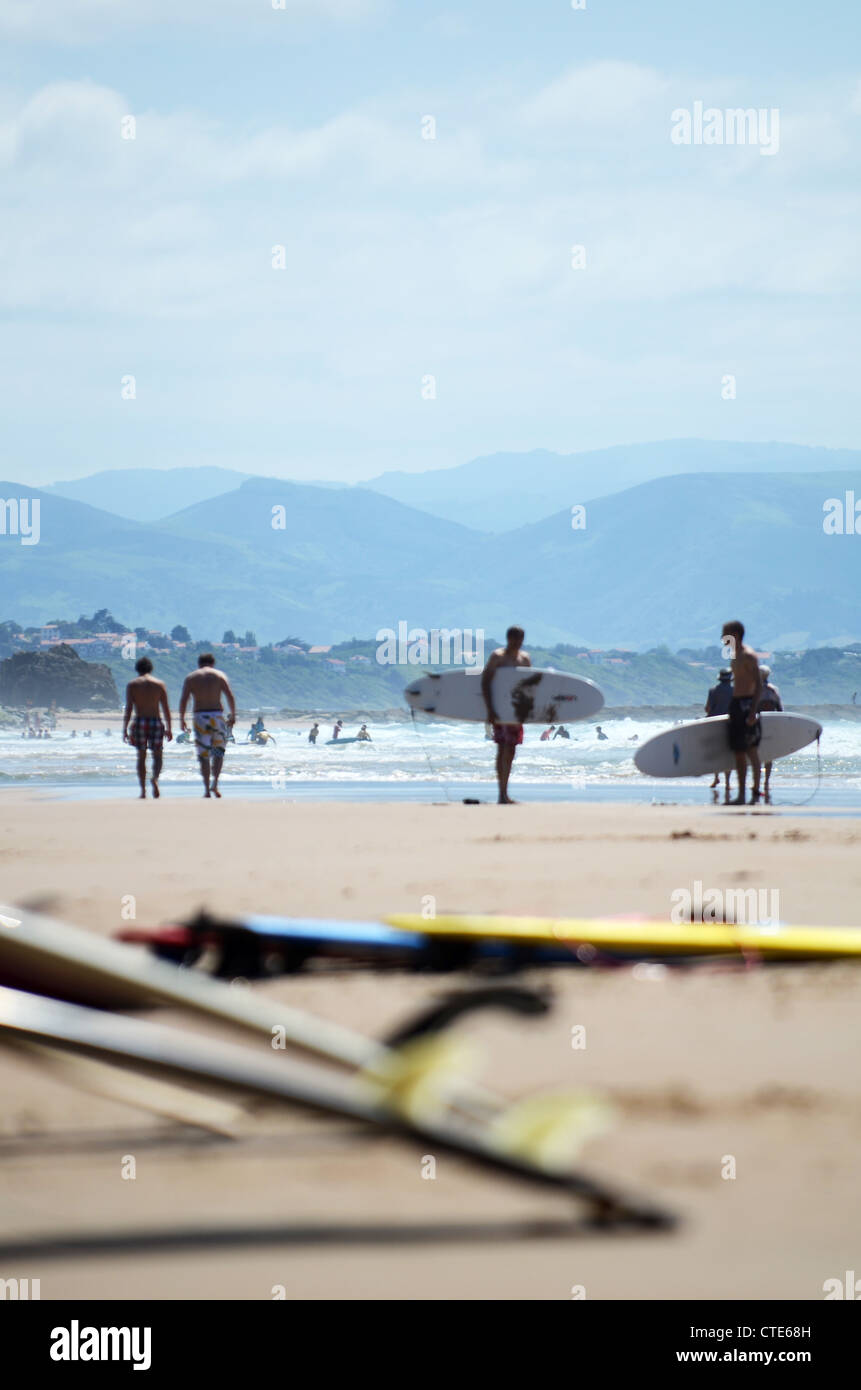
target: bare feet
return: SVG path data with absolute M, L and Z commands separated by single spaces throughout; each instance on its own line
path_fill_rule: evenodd
M 217 787 L 213 787 L 213 794 L 216 798 L 221 799 L 221 794 Z
M 152 780 L 152 794 L 155 799 L 158 799 L 160 796 L 160 791 L 157 780 Z
M 140 793 L 140 795 L 138 799 L 146 799 L 146 793 L 144 789 L 142 789 Z

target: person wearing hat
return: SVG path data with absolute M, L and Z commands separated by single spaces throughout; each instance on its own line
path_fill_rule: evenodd
M 759 708 L 760 712 L 774 711 L 781 712 L 783 708 L 781 696 L 777 688 L 771 681 L 771 667 L 761 664 L 760 669 L 763 680 L 763 688 Z M 770 803 L 770 779 L 772 768 L 772 762 L 765 763 L 764 798 L 766 803 Z
M 724 668 L 719 671 L 718 684 L 709 690 L 705 707 L 705 713 L 707 717 L 715 717 L 728 714 L 729 708 L 732 698 L 732 673 L 730 669 Z M 725 801 L 729 803 L 730 793 L 730 774 L 728 770 L 725 774 Z M 720 774 L 716 772 L 710 789 L 716 792 L 719 785 Z

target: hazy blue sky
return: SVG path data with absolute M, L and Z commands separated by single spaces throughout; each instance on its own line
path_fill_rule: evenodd
M 210 463 L 301 478 L 365 478 L 385 469 L 445 466 L 500 449 L 579 449 L 668 437 L 767 439 L 857 447 L 861 92 L 859 0 L 590 1 L 579 11 L 567 0 L 475 0 L 463 6 L 392 0 L 230 0 L 0 0 L 0 140 L 4 476 L 36 484 L 108 467 Z M 671 142 L 672 114 L 703 107 L 779 109 L 779 149 Z M 724 375 L 737 377 L 737 399 L 721 399 Z M 121 399 L 122 378 L 135 376 L 137 399 Z M 571 268 L 571 246 L 585 246 L 585 268 Z M 122 119 L 135 117 L 136 139 L 122 139 Z M 422 398 L 422 379 L 436 378 L 436 399 Z M 435 119 L 436 139 L 422 139 L 422 118 Z M 285 247 L 285 269 L 272 269 L 274 246 Z

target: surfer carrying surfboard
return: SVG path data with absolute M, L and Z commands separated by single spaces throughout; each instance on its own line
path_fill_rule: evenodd
M 506 633 L 506 647 L 494 650 L 484 668 L 481 679 L 481 688 L 497 749 L 496 760 L 496 772 L 499 790 L 498 804 L 514 804 L 508 793 L 508 784 L 517 746 L 523 742 L 523 724 L 502 724 L 493 706 L 492 689 L 493 676 L 502 666 L 531 667 L 531 658 L 521 648 L 526 635 L 520 627 L 510 627 Z
M 722 638 L 730 647 L 733 678 L 733 692 L 728 711 L 730 748 L 734 752 L 739 786 L 738 796 L 730 803 L 736 805 L 746 805 L 746 782 L 747 764 L 750 760 L 753 777 L 752 805 L 760 801 L 760 784 L 761 768 L 758 747 L 762 734 L 762 727 L 758 716 L 763 683 L 757 656 L 751 648 L 744 645 L 744 626 L 739 620 L 733 620 L 723 624 Z

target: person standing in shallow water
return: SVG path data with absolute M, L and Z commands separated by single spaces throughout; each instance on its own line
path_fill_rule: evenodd
M 494 673 L 504 666 L 531 667 L 531 658 L 521 648 L 526 635 L 520 627 L 510 627 L 506 634 L 506 646 L 493 652 L 485 666 L 481 679 L 481 687 L 494 740 L 497 746 L 496 771 L 499 792 L 498 804 L 514 804 L 508 793 L 508 784 L 517 746 L 523 743 L 523 726 L 519 724 L 505 724 L 500 721 L 493 705 L 492 686 Z
M 123 723 L 122 738 L 137 749 L 137 773 L 140 786 L 140 799 L 146 799 L 146 760 L 147 748 L 152 752 L 152 794 L 156 799 L 160 796 L 159 779 L 162 766 L 164 738 L 172 739 L 171 718 L 166 685 L 152 675 L 153 665 L 149 658 L 143 657 L 136 662 L 137 678 L 128 683 Z M 163 710 L 166 722 L 160 718 Z

